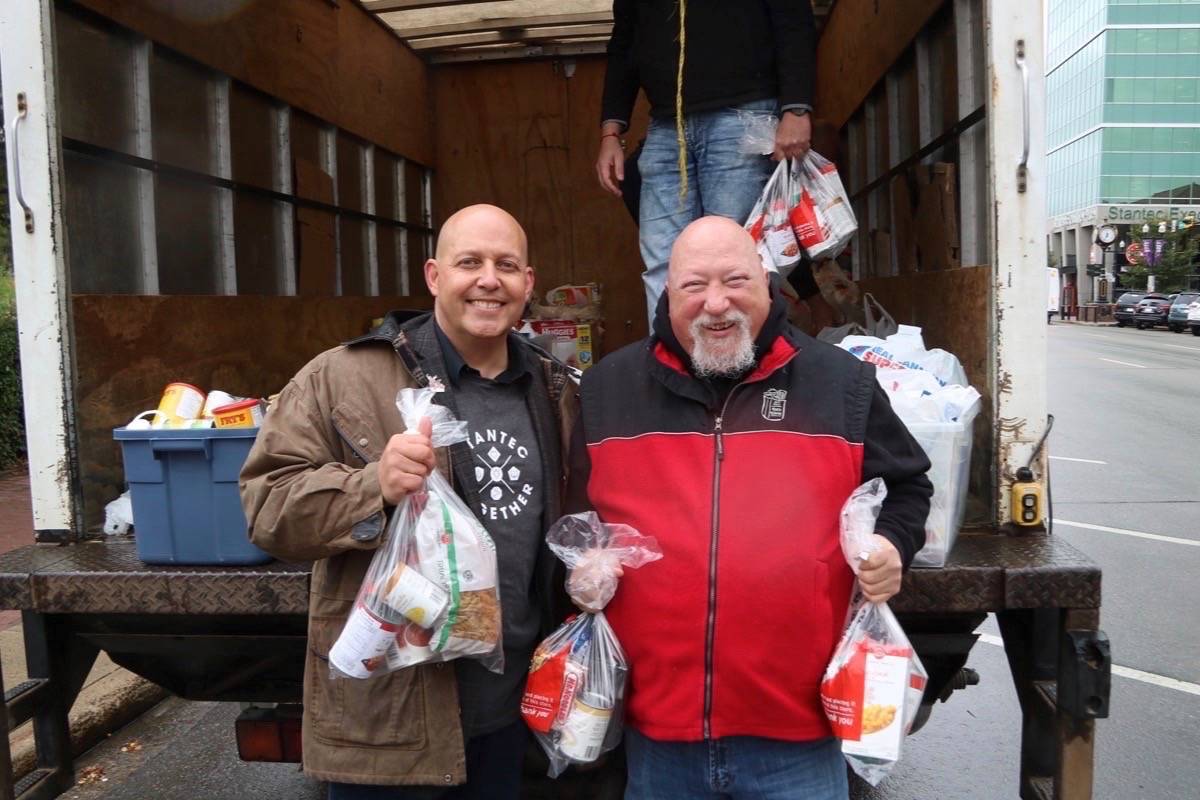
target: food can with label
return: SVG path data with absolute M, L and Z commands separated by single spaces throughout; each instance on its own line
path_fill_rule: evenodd
M 157 409 L 158 414 L 152 426 L 157 428 L 170 427 L 176 427 L 175 422 L 200 418 L 205 399 L 204 393 L 198 388 L 190 384 L 179 382 L 171 382 L 165 388 Z
M 244 428 L 259 427 L 263 419 L 261 401 L 256 399 L 248 399 L 213 409 L 216 428 Z
M 562 754 L 577 762 L 589 763 L 599 758 L 612 715 L 611 701 L 594 692 L 585 691 L 577 695 L 560 730 L 561 734 L 559 749 Z
M 215 409 L 241 401 L 247 398 L 235 397 L 225 392 L 218 390 L 213 390 L 208 393 L 202 411 L 202 416 L 212 418 L 215 414 Z
M 449 594 L 416 570 L 404 564 L 399 564 L 384 586 L 383 602 L 412 622 L 425 628 L 432 628 L 434 624 L 441 616 L 449 604 Z

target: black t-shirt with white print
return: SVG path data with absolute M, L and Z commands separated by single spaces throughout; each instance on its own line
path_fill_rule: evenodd
M 466 421 L 471 435 L 468 442 L 480 505 L 474 510 L 496 544 L 505 664 L 503 676 L 488 671 L 475 659 L 459 659 L 455 661 L 465 737 L 469 738 L 502 728 L 520 719 L 519 706 L 530 659 L 539 631 L 539 613 L 530 600 L 536 561 L 544 532 L 544 481 L 542 459 L 525 397 L 531 386 L 528 362 L 510 349 L 510 368 L 492 381 L 465 365 L 443 333 L 439 338 L 451 378 L 446 387 L 453 392 L 460 419 Z

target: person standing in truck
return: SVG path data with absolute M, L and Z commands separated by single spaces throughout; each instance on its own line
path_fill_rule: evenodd
M 721 215 L 744 223 L 773 169 L 770 158 L 742 153 L 743 124 L 738 112 L 779 115 L 773 160 L 804 157 L 810 147 L 816 36 L 813 14 L 808 0 L 613 0 L 613 30 L 607 48 L 608 57 L 601 112 L 601 130 L 596 169 L 601 187 L 620 197 L 625 173 L 623 133 L 627 130 L 639 90 L 645 91 L 652 117 L 637 165 L 640 175 L 639 222 L 648 318 L 652 327 L 656 305 L 665 284 L 669 256 L 676 237 L 692 221 L 706 215 Z
M 434 299 L 434 312 L 404 321 L 394 312 L 372 333 L 318 355 L 288 383 L 267 416 L 241 474 L 242 497 L 252 542 L 280 559 L 313 562 L 304 686 L 303 767 L 307 775 L 329 782 L 329 800 L 432 798 L 517 798 L 528 734 L 518 708 L 534 645 L 561 621 L 566 603 L 557 603 L 563 581 L 544 542 L 545 529 L 560 516 L 564 431 L 574 420 L 575 391 L 568 387 L 567 367 L 545 357 L 512 332 L 535 285 L 525 234 L 514 218 L 494 206 L 471 206 L 449 217 L 439 233 L 435 257 L 425 263 L 426 282 Z M 498 554 L 505 668 L 498 676 L 471 660 L 415 666 L 366 680 L 331 678 L 327 654 L 345 623 L 390 514 L 407 493 L 420 490 L 434 466 L 444 471 L 494 540 Z M 433 449 L 427 420 L 416 433 L 406 432 L 395 402 L 398 389 L 428 384 L 435 377 L 445 388 L 437 400 L 469 424 L 473 444 L 455 445 L 448 454 Z M 501 457 L 509 482 L 481 486 Z M 474 441 L 519 442 L 499 453 Z
M 584 374 L 580 415 L 571 443 L 568 510 L 595 509 L 606 522 L 623 523 L 657 539 L 664 557 L 654 570 L 627 572 L 605 612 L 626 653 L 630 669 L 626 716 L 627 800 L 698 798 L 846 800 L 846 765 L 820 703 L 819 685 L 842 630 L 854 580 L 840 548 L 840 511 L 858 485 L 881 476 L 888 490 L 874 535 L 874 546 L 858 577 L 867 600 L 883 602 L 900 590 L 903 570 L 923 544 L 932 491 L 925 454 L 892 410 L 873 367 L 788 325 L 783 298 L 773 295 L 750 235 L 735 221 L 707 216 L 686 228 L 673 247 L 665 295 L 660 302 L 652 337 L 613 353 Z

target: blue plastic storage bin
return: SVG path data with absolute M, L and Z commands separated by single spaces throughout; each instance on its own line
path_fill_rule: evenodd
M 240 503 L 238 475 L 259 430 L 244 428 L 181 430 L 131 430 L 116 428 L 113 437 L 121 443 L 126 477 L 131 493 L 137 557 L 150 564 L 208 565 L 263 564 L 272 558 L 248 541 L 246 520 Z

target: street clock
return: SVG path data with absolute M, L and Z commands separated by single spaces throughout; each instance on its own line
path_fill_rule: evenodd
M 1109 225 L 1105 225 L 1100 228 L 1097 235 L 1099 241 L 1106 247 L 1111 245 L 1117 240 L 1118 234 L 1116 227 Z

